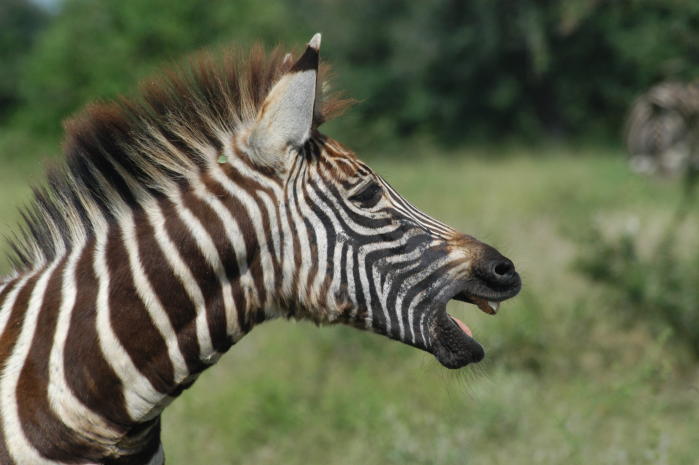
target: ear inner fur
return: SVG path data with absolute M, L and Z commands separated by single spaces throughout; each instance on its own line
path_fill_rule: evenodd
M 302 55 L 287 73 L 275 84 L 263 103 L 248 138 L 248 144 L 252 161 L 264 166 L 281 167 L 288 161 L 288 152 L 302 146 L 310 137 L 313 126 L 317 95 L 317 81 L 319 58 L 318 48 L 321 37 L 317 34 L 311 41 Z

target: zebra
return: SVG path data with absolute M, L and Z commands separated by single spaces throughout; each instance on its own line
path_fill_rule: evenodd
M 699 172 L 699 105 L 699 82 L 665 81 L 654 86 L 635 100 L 629 112 L 626 126 L 626 140 L 631 168 L 635 171 L 644 174 L 656 174 L 666 176 L 674 176 Z
M 297 59 L 276 49 L 268 54 L 256 45 L 245 58 L 240 53 L 220 59 L 204 54 L 145 83 L 137 97 L 90 105 L 66 123 L 65 161 L 50 169 L 44 187 L 36 188 L 19 234 L 11 242 L 13 272 L 0 283 L 0 462 L 4 464 L 164 464 L 160 433 L 162 410 L 256 325 L 275 318 L 308 320 L 321 324 L 344 324 L 382 334 L 433 354 L 443 366 L 454 369 L 482 360 L 485 352 L 464 323 L 445 312 L 450 299 L 466 301 L 489 313 L 496 314 L 502 301 L 518 294 L 522 283 L 513 263 L 491 246 L 461 233 L 417 210 L 346 147 L 319 132 L 319 126 L 351 103 L 329 90 L 325 66 L 319 66 L 320 34 L 315 34 Z
M 664 235 L 666 242 L 674 242 L 672 237 L 693 209 L 696 201 L 696 188 L 699 178 L 699 81 L 690 82 L 666 81 L 654 86 L 635 100 L 629 112 L 626 126 L 626 141 L 631 169 L 637 173 L 675 178 L 682 176 L 683 190 L 672 219 L 666 228 Z

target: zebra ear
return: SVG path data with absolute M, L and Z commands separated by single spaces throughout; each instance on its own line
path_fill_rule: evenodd
M 321 36 L 318 32 L 312 37 L 304 53 L 282 78 L 274 85 L 263 103 L 250 133 L 248 141 L 255 161 L 266 166 L 277 166 L 284 163 L 289 150 L 301 147 L 309 139 L 312 128 L 317 87 L 317 79 Z

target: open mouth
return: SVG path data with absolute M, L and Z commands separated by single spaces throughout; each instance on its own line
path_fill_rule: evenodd
M 470 363 L 476 363 L 483 359 L 485 352 L 481 344 L 474 339 L 471 329 L 462 321 L 446 312 L 446 303 L 445 301 L 435 315 L 433 329 L 434 343 L 431 351 L 443 366 L 450 368 L 460 368 Z M 520 291 L 520 285 L 518 281 L 517 285 L 505 291 L 484 293 L 480 295 L 464 290 L 460 291 L 446 301 L 453 299 L 469 303 L 474 305 L 487 314 L 494 315 L 499 311 L 501 302 L 514 296 Z

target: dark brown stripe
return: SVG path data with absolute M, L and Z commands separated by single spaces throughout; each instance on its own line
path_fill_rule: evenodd
M 131 430 L 125 440 L 129 440 L 129 437 L 136 437 L 143 436 L 142 440 L 139 438 L 137 442 L 142 445 L 138 452 L 134 454 L 121 457 L 108 459 L 104 461 L 104 465 L 143 465 L 149 463 L 158 451 L 161 443 L 160 438 L 160 432 L 161 428 L 160 417 L 150 421 L 139 424 Z
M 80 440 L 74 431 L 67 428 L 60 418 L 56 417 L 48 401 L 48 376 L 50 354 L 55 333 L 58 313 L 62 298 L 63 271 L 65 267 L 65 259 L 55 269 L 48 283 L 44 296 L 44 300 L 38 318 L 34 338 L 24 366 L 20 374 L 17 389 L 17 402 L 19 416 L 24 433 L 31 444 L 42 456 L 48 459 L 72 463 L 86 460 L 98 460 L 102 455 L 99 448 Z
M 191 271 L 204 297 L 207 315 L 207 322 L 215 350 L 225 351 L 229 348 L 231 343 L 225 334 L 225 326 L 220 328 L 221 324 L 225 324 L 225 317 L 221 284 L 215 271 L 205 258 L 196 245 L 196 240 L 187 227 L 180 219 L 177 213 L 178 206 L 168 201 L 161 201 L 160 205 L 163 215 L 166 219 L 166 228 L 173 242 L 178 249 L 185 264 Z M 222 332 L 215 332 L 217 324 Z
M 307 278 L 306 289 L 313 291 L 314 289 L 313 285 L 318 274 L 319 270 L 318 235 L 328 234 L 325 230 L 318 230 L 312 226 L 310 222 L 303 216 L 302 221 L 305 226 L 309 245 L 309 249 L 304 251 L 304 255 L 311 257 L 310 261 L 311 265 Z M 294 197 L 299 209 L 306 210 L 306 207 L 300 207 L 299 196 L 303 196 L 307 204 L 312 201 L 306 194 L 306 190 L 308 183 L 308 179 L 302 178 L 294 190 Z M 316 302 L 312 302 L 311 305 L 317 304 Z M 329 249 L 327 253 L 332 253 Z
M 219 183 L 205 176 L 201 179 L 209 192 L 213 193 L 218 199 L 223 199 L 222 203 L 228 210 L 240 229 L 246 249 L 246 263 L 253 278 L 257 294 L 260 300 L 255 306 L 262 308 L 267 304 L 267 290 L 264 283 L 261 259 L 263 254 L 261 245 L 258 241 L 253 223 L 245 205 L 236 198 L 228 193 Z M 266 227 L 263 233 L 265 237 L 271 237 L 268 218 L 267 217 Z M 260 201 L 256 202 L 259 211 L 260 207 Z M 251 213 L 260 215 L 261 211 Z M 227 241 L 227 247 L 232 247 Z M 267 245 L 271 246 L 273 244 L 269 243 Z M 248 306 L 253 303 L 248 302 Z M 266 214 L 261 216 L 265 218 Z
M 301 268 L 301 248 L 299 238 L 299 234 L 296 230 L 296 225 L 291 210 L 294 206 L 287 199 L 286 214 L 286 222 L 289 228 L 292 242 L 292 254 L 294 262 L 294 270 L 298 270 L 292 276 L 291 295 L 288 297 L 291 303 L 298 303 L 300 297 L 298 294 L 298 284 L 299 274 L 298 272 Z M 292 172 L 289 179 L 288 183 L 285 187 L 285 197 L 289 200 L 289 190 L 293 191 L 296 180 L 303 166 L 302 158 L 297 158 L 292 168 Z M 290 316 L 294 316 L 295 307 L 290 307 Z
M 18 294 L 14 304 L 11 309 L 3 309 L 11 312 L 6 326 L 4 331 L 0 337 L 0 364 L 3 368 L 3 375 L 7 360 L 11 355 L 22 327 L 22 323 L 27 309 L 27 305 L 40 274 L 37 274 L 28 280 Z M 2 422 L 0 422 L 0 463 L 5 464 L 14 464 L 7 448 L 6 439 Z
M 95 243 L 93 239 L 87 246 L 76 267 L 76 278 L 77 296 L 71 319 L 64 356 L 65 372 L 67 383 L 77 398 L 88 408 L 99 413 L 108 420 L 123 427 L 130 425 L 131 420 L 126 409 L 122 383 L 105 358 L 100 348 L 96 326 L 96 307 L 98 284 L 93 265 L 95 250 Z
M 263 228 L 267 237 L 273 264 L 275 276 L 281 276 L 283 256 L 283 249 L 279 249 L 281 254 L 277 255 L 273 245 L 274 238 L 272 234 L 271 218 L 271 214 L 267 207 L 266 203 L 260 198 L 258 191 L 263 192 L 267 195 L 273 204 L 275 209 L 276 226 L 280 235 L 280 245 L 284 243 L 283 233 L 278 203 L 284 199 L 278 199 L 276 194 L 272 189 L 268 188 L 251 178 L 246 176 L 231 165 L 224 166 L 224 172 L 231 181 L 237 187 L 246 192 L 253 198 L 260 212 Z M 235 219 L 236 218 L 235 211 L 231 211 Z
M 325 259 L 326 271 L 324 274 L 319 293 L 322 299 L 326 299 L 331 286 L 334 273 L 334 268 L 338 265 L 334 263 L 334 255 L 337 243 L 337 235 L 335 229 L 330 219 L 330 215 L 334 216 L 335 212 L 328 211 L 314 201 L 309 192 L 317 188 L 316 184 L 309 180 L 303 183 L 303 192 L 311 209 L 323 227 L 313 229 L 315 237 L 319 234 L 325 235 L 326 247 L 326 255 Z M 320 258 L 316 249 L 315 253 L 316 257 L 314 261 L 314 280 L 318 272 L 316 263 L 320 263 Z M 309 290 L 312 283 L 313 282 L 309 282 Z
M 238 150 L 234 140 L 233 151 L 238 157 L 250 170 L 258 173 L 267 179 L 280 185 L 281 187 L 282 182 L 275 168 L 268 166 L 262 166 L 258 163 L 256 163 L 251 159 L 249 154 L 241 150 Z M 231 168 L 230 165 L 224 165 L 223 168 Z M 263 105 L 263 107 L 260 111 L 262 112 L 267 105 Z
M 206 229 L 216 247 L 225 274 L 229 281 L 231 286 L 234 304 L 237 310 L 239 320 L 245 313 L 247 303 L 239 283 L 241 272 L 238 268 L 238 262 L 236 254 L 228 240 L 225 227 L 218 215 L 205 203 L 191 193 L 184 193 L 183 200 L 185 205 Z M 227 332 L 227 319 L 222 291 L 215 294 L 215 299 L 207 300 L 207 319 L 214 347 L 219 352 L 226 352 L 233 342 Z M 250 329 L 241 324 L 241 328 L 245 331 Z M 218 276 L 214 277 L 216 284 L 219 284 Z
M 110 273 L 109 294 L 109 303 L 110 321 L 114 332 L 136 367 L 150 382 L 159 393 L 166 393 L 174 388 L 174 369 L 168 353 L 166 344 L 152 320 L 137 292 L 134 281 L 134 276 L 129 263 L 127 252 L 123 241 L 129 239 L 123 237 L 122 232 L 112 228 L 108 234 L 106 249 L 106 263 Z
M 139 252 L 144 270 L 155 292 L 168 315 L 171 324 L 177 334 L 178 345 L 187 365 L 189 373 L 197 373 L 209 366 L 201 362 L 195 322 L 196 318 L 196 310 L 183 285 L 174 273 L 155 238 L 155 231 L 142 212 L 138 212 L 135 216 L 136 230 Z
M 318 233 L 305 216 L 301 215 L 301 224 L 305 227 L 302 233 L 308 240 L 308 249 L 302 251 L 303 255 L 310 258 L 311 265 L 307 276 L 307 280 L 305 284 L 305 289 L 309 290 L 313 290 L 313 283 L 318 273 L 318 258 L 317 235 Z M 305 191 L 305 187 L 308 183 L 308 170 L 302 170 L 294 181 L 294 185 L 292 189 L 294 208 L 298 211 L 304 211 L 306 208 L 302 206 L 299 197 L 303 195 Z M 307 203 L 311 201 L 304 194 L 304 199 Z M 306 304 L 314 305 L 317 303 L 305 301 Z M 296 269 L 300 271 L 300 263 Z M 324 232 L 320 231 L 321 235 Z

